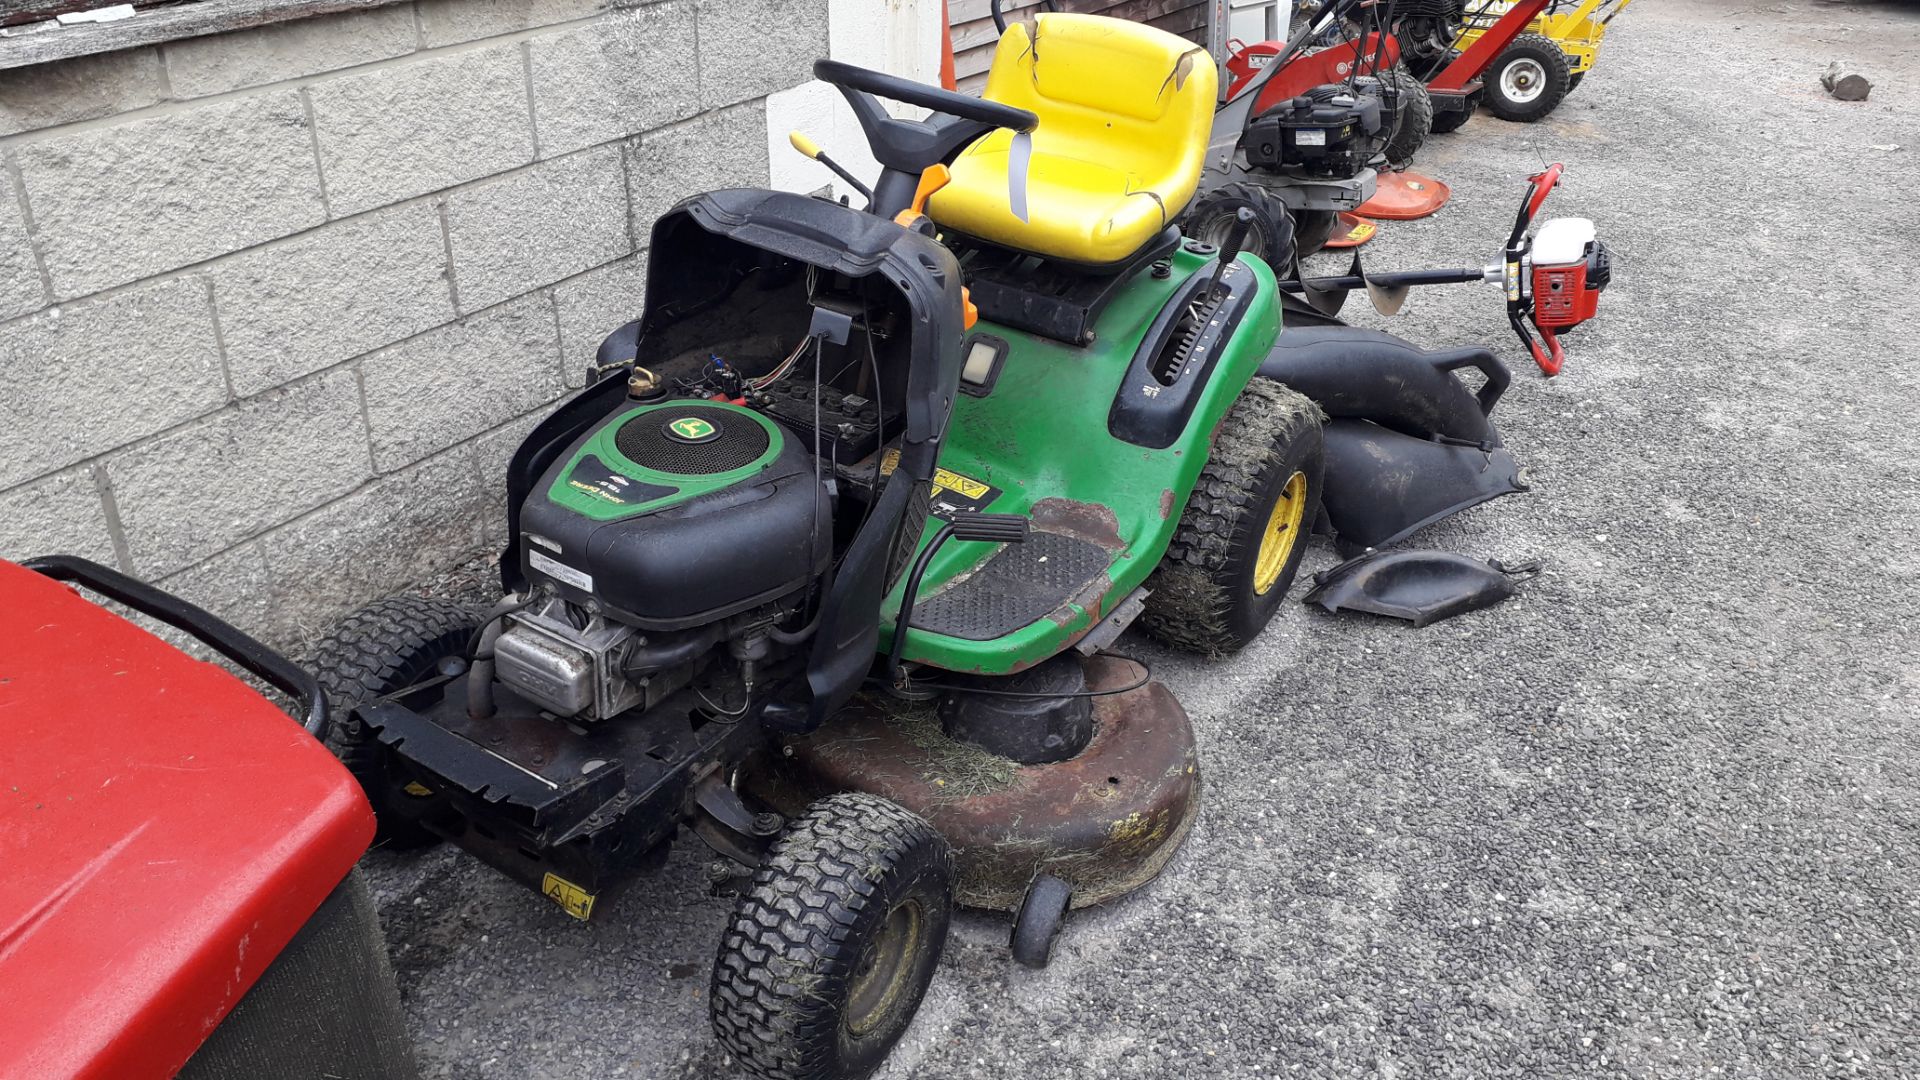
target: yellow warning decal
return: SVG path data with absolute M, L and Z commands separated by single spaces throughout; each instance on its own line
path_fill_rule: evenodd
M 541 890 L 544 895 L 558 904 L 570 915 L 582 921 L 589 919 L 596 896 L 579 886 L 550 872 L 545 874 Z
M 983 481 L 943 468 L 936 468 L 931 491 L 932 503 L 936 511 L 979 510 L 990 504 L 1002 491 Z M 890 476 L 899 463 L 898 449 L 888 449 L 882 457 L 881 474 Z
M 979 499 L 992 489 L 989 484 L 937 467 L 934 475 L 935 493 L 936 497 L 944 491 L 952 491 L 968 499 Z

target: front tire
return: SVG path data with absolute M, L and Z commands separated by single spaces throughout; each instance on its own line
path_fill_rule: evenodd
M 717 1037 L 752 1074 L 773 1080 L 835 1080 L 867 1076 L 878 1067 L 912 1021 L 942 952 L 952 910 L 953 855 L 945 841 L 924 819 L 885 799 L 865 793 L 844 793 L 817 801 L 776 840 L 724 931 L 711 980 L 710 1015 Z
M 1143 626 L 1167 643 L 1213 656 L 1237 652 L 1254 639 L 1274 616 L 1295 579 L 1320 502 L 1324 467 L 1321 411 L 1313 402 L 1278 383 L 1256 376 L 1221 423 L 1208 461 L 1187 504 L 1166 555 L 1149 582 Z
M 326 743 L 359 782 L 375 810 L 378 826 L 377 841 L 394 848 L 422 847 L 439 839 L 413 816 L 396 811 L 399 805 L 437 796 L 419 794 L 419 785 L 389 774 L 372 734 L 349 716 L 350 710 L 435 676 L 442 659 L 463 656 L 482 617 L 465 605 L 446 600 L 395 594 L 346 616 L 318 645 L 308 665 L 325 692 L 335 720 Z
M 1536 33 L 1519 35 L 1496 60 L 1485 75 L 1486 104 L 1497 117 L 1514 122 L 1535 122 L 1553 111 L 1570 90 L 1571 78 L 1570 65 L 1565 55 L 1551 39 Z

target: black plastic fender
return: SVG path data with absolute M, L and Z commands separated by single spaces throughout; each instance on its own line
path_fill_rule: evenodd
M 1313 325 L 1287 328 L 1279 337 L 1259 371 L 1317 402 L 1330 418 L 1364 419 L 1419 438 L 1441 438 L 1494 446 L 1501 443 L 1489 415 L 1512 380 L 1509 371 L 1489 350 L 1481 346 L 1429 351 L 1385 332 L 1340 325 Z M 1486 379 L 1477 393 L 1470 390 L 1453 372 L 1466 368 L 1478 370 Z
M 1462 613 L 1489 607 L 1516 594 L 1511 575 L 1533 572 L 1538 566 L 1508 567 L 1495 560 L 1481 560 L 1450 552 L 1410 549 L 1370 552 L 1315 575 L 1315 587 L 1304 600 L 1329 612 L 1360 611 L 1408 620 L 1417 628 Z
M 1323 508 L 1343 549 L 1381 547 L 1395 542 L 1432 523 L 1498 497 L 1528 490 L 1510 453 L 1504 449 L 1449 444 L 1416 438 L 1361 419 L 1334 419 L 1324 429 L 1326 468 L 1322 498 Z

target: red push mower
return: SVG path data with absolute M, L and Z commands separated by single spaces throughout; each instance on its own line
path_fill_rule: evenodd
M 1362 218 L 1388 194 L 1405 189 L 1402 172 L 1427 138 L 1432 112 L 1422 83 L 1400 65 L 1400 46 L 1391 31 L 1392 5 L 1377 6 L 1364 0 L 1335 0 L 1296 22 L 1287 42 L 1230 43 L 1226 100 L 1214 114 L 1202 192 L 1183 223 L 1186 233 L 1216 243 L 1224 240 L 1241 208 L 1252 209 L 1256 221 L 1249 250 L 1276 266 L 1270 246 L 1282 216 L 1292 218 L 1293 249 L 1303 256 L 1327 247 L 1353 247 L 1371 238 L 1377 226 Z M 1429 182 L 1424 190 L 1445 192 Z

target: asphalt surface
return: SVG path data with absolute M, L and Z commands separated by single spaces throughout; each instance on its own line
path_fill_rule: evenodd
M 1920 146 L 1920 7 L 1786 1 L 1735 8 L 1708 0 L 1662 0 L 1621 15 L 1598 69 L 1547 123 L 1518 127 L 1485 116 L 1431 143 L 1417 165 L 1454 186 L 1455 202 L 1428 222 L 1389 225 L 1366 253 L 1375 268 L 1478 264 L 1494 259 L 1528 174 L 1553 159 L 1570 169 L 1548 212 L 1595 218 L 1616 256 L 1601 319 L 1571 336 L 1568 372 L 1550 382 L 1525 372 L 1490 285 L 1425 289 L 1388 328 L 1428 345 L 1499 341 L 1519 375 L 1498 416 L 1536 487 L 1425 534 L 1427 545 L 1548 565 L 1514 602 L 1424 629 L 1290 606 L 1251 650 L 1212 664 L 1132 641 L 1191 710 L 1200 741 L 1208 805 L 1184 849 L 1150 887 L 1072 921 L 1046 971 L 1011 966 L 1000 918 L 962 917 L 920 1016 L 883 1077 L 1771 1077 L 1920 1075 L 1920 737 L 1916 733 L 1920 502 L 1919 357 L 1910 328 L 1920 210 L 1909 183 Z M 454 851 L 368 857 L 428 1077 L 734 1077 L 705 1020 L 708 966 L 729 902 L 708 896 L 697 843 L 586 926 Z M 1833 58 L 1853 59 L 1878 83 L 1863 105 L 1829 101 L 1815 79 Z

